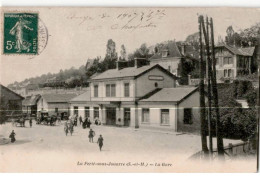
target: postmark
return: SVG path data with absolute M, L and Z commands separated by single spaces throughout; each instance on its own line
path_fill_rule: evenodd
M 38 33 L 39 35 L 38 26 L 39 19 L 38 18 L 38 13 L 16 13 L 18 12 L 13 13 L 7 12 L 8 13 L 4 13 L 4 26 L 3 33 L 4 31 L 3 40 L 3 54 L 27 54 L 34 55 L 38 54 L 39 49 L 38 44 Z

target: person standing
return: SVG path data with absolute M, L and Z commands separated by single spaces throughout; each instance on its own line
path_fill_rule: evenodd
M 14 143 L 16 141 L 15 136 L 16 135 L 13 129 L 9 137 L 10 139 L 11 137 L 11 142 Z
M 80 126 L 83 122 L 82 117 L 80 116 L 79 118 Z
M 92 142 L 93 144 L 93 137 L 95 136 L 95 132 L 91 129 L 90 128 L 89 134 L 88 138 L 89 136 L 89 142 Z
M 101 134 L 100 137 L 99 137 L 97 142 L 99 146 L 100 152 L 102 150 L 103 144 L 104 139 L 103 138 Z
M 29 119 L 30 129 L 32 126 L 32 118 Z

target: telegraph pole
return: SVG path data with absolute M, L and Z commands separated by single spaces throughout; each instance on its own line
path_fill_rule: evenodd
M 207 34 L 207 41 L 206 45 L 207 53 L 207 60 L 208 82 L 208 87 L 207 85 L 208 91 L 208 125 L 209 143 L 209 153 L 211 157 L 213 153 L 212 130 L 211 123 L 212 115 L 212 111 L 211 106 L 212 100 L 211 87 L 212 69 L 212 64 L 210 55 L 209 38 L 209 24 L 208 17 L 206 18 Z M 205 38 L 206 40 L 206 37 Z
M 199 34 L 200 52 L 200 81 L 199 85 L 200 99 L 200 112 L 201 130 L 201 134 L 202 150 L 204 153 L 204 154 L 208 155 L 207 138 L 206 129 L 207 131 L 207 126 L 205 118 L 206 117 L 205 108 L 205 98 L 204 81 L 204 70 L 203 55 L 203 51 L 202 34 L 202 29 L 201 31 L 203 17 L 201 16 L 199 16 Z
M 217 142 L 218 156 L 223 159 L 224 159 L 224 149 L 222 132 L 221 128 L 220 117 L 219 107 L 218 100 L 218 92 L 216 78 L 216 62 L 214 46 L 214 34 L 213 21 L 211 17 L 210 21 L 211 31 L 211 45 L 213 66 L 212 83 L 213 100 L 213 104 L 216 116 L 216 132 Z

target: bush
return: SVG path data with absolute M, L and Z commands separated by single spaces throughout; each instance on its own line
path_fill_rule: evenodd
M 251 138 L 255 136 L 256 132 L 257 122 L 256 109 L 254 108 L 242 108 L 241 103 L 240 105 L 232 95 L 233 87 L 233 86 L 226 84 L 222 84 L 218 87 L 219 93 L 219 103 L 220 119 L 222 131 L 222 134 L 224 138 L 235 139 L 239 139 L 246 140 Z M 212 123 L 212 131 L 213 135 L 215 135 L 216 123 L 216 116 L 214 111 L 211 113 L 213 114 Z M 255 95 L 253 91 L 249 91 L 252 92 L 248 94 L 249 99 L 252 101 L 256 100 L 254 97 Z

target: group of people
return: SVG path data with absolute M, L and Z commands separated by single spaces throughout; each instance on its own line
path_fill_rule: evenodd
M 91 123 L 92 125 L 90 118 L 86 118 L 83 120 L 81 116 L 74 115 L 69 117 L 69 120 L 64 123 L 64 130 L 66 135 L 66 137 L 69 132 L 71 133 L 71 136 L 74 130 L 73 127 L 76 126 L 77 126 L 77 122 L 79 118 L 79 122 L 81 126 L 82 124 L 83 129 L 88 128 L 90 128 L 88 138 L 90 143 L 93 143 L 93 139 L 95 135 L 95 131 L 93 131 L 90 127 Z M 99 146 L 100 151 L 102 150 L 103 144 L 104 139 L 103 139 L 102 135 L 100 135 L 97 141 L 97 142 Z M 96 125 L 100 125 L 96 118 L 95 121 L 96 119 L 95 123 Z
M 102 135 L 100 135 L 97 141 L 97 142 L 99 146 L 100 152 L 102 150 L 103 144 L 104 139 L 103 139 Z M 94 131 L 91 129 L 90 128 L 89 134 L 88 138 L 89 136 L 89 142 L 92 143 L 93 143 L 93 139 L 95 135 L 95 131 Z

